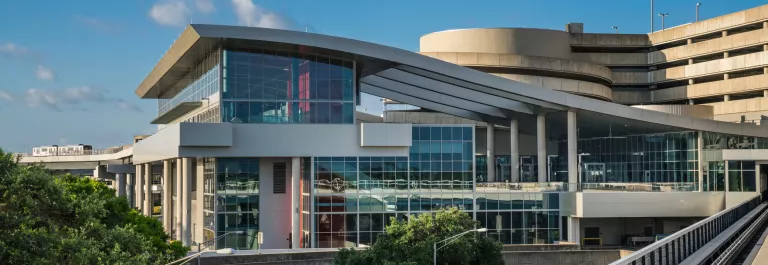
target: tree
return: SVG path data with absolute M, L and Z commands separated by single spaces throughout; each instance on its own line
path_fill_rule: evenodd
M 405 265 L 433 264 L 433 243 L 478 227 L 479 223 L 466 213 L 454 208 L 447 210 L 441 210 L 433 214 L 422 214 L 417 217 L 412 217 L 408 220 L 399 221 L 394 218 L 391 219 L 385 233 L 379 235 L 375 243 L 369 248 L 364 250 L 346 249 L 341 249 L 336 258 L 336 264 L 349 265 L 378 264 Z M 437 256 L 437 263 L 450 265 L 469 264 L 492 265 L 503 264 L 501 252 L 502 247 L 501 243 L 475 233 L 471 233 L 460 237 L 438 251 Z
M 69 175 L 58 177 L 51 176 L 47 170 L 40 165 L 22 166 L 11 154 L 5 153 L 0 149 L 0 232 L 0 260 L 9 264 L 164 264 L 170 261 L 184 256 L 189 249 L 176 242 L 167 243 L 168 238 L 158 220 L 141 215 L 135 210 L 129 208 L 127 200 L 123 197 L 116 197 L 113 190 L 102 183 L 86 178 L 81 178 Z

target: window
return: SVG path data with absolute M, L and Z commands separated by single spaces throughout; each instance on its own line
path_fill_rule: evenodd
M 260 49 L 252 49 L 245 51 L 225 51 L 225 78 L 222 90 L 222 122 L 245 123 L 309 123 L 332 124 L 354 124 L 354 66 L 352 61 L 310 54 L 290 52 L 278 52 Z
M 286 194 L 286 162 L 278 162 L 273 164 L 273 194 Z

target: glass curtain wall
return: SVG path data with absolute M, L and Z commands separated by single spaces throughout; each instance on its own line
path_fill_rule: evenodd
M 216 158 L 207 157 L 205 158 L 198 158 L 198 165 L 203 164 L 203 200 L 204 198 L 203 211 L 204 215 L 203 228 L 204 242 L 208 242 L 216 237 L 215 214 L 215 204 Z
M 506 244 L 552 243 L 558 236 L 559 222 L 558 194 L 526 193 L 478 193 L 474 191 L 474 135 L 472 126 L 446 126 L 414 125 L 409 157 L 315 157 L 313 163 L 313 185 L 312 194 L 314 206 L 313 221 L 313 233 L 314 248 L 332 248 L 370 245 L 381 234 L 391 218 L 403 220 L 409 216 L 433 212 L 443 208 L 456 207 L 478 217 L 483 224 L 497 229 L 486 234 Z M 504 222 L 496 224 L 498 217 Z
M 245 231 L 245 234 L 230 234 L 219 239 L 217 243 L 217 248 L 254 249 L 258 249 L 257 236 L 259 229 L 259 158 L 217 158 L 216 163 L 216 235 L 221 236 L 228 232 L 237 231 Z
M 708 132 L 702 132 L 702 140 L 703 142 L 702 151 L 704 158 L 704 191 L 726 191 L 726 181 L 728 181 L 728 191 L 755 191 L 755 169 L 754 162 L 744 161 L 724 161 L 722 158 L 722 149 L 764 149 L 768 148 L 768 138 L 740 136 Z M 726 162 L 729 166 L 726 172 Z
M 755 161 L 727 161 L 728 171 L 728 191 L 737 192 L 753 192 L 757 190 L 756 177 L 756 165 Z
M 219 69 L 220 53 L 218 49 L 211 53 L 182 79 L 168 90 L 158 97 L 158 116 L 162 115 L 180 104 L 186 102 L 193 102 L 200 101 L 220 91 L 220 73 Z
M 258 49 L 237 51 L 229 50 L 224 51 L 224 86 L 222 90 L 222 118 L 223 122 L 242 123 L 275 123 L 354 124 L 355 91 L 354 84 L 354 61 L 312 54 Z
M 603 138 L 579 139 L 578 144 L 578 152 L 580 156 L 579 165 L 581 170 L 580 183 L 604 183 L 608 182 L 631 183 L 667 183 L 671 182 L 680 183 L 696 183 L 698 168 L 698 137 L 696 132 L 674 132 L 676 133 L 653 134 Z M 567 142 L 563 141 L 559 144 L 562 151 L 567 147 Z

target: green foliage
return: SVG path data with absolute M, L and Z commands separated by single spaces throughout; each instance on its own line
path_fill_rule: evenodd
M 20 166 L 13 156 L 0 150 L 0 232 L 0 262 L 7 264 L 163 264 L 184 256 L 189 249 L 176 241 L 168 243 L 168 239 L 159 220 L 144 216 L 129 207 L 127 200 L 123 197 L 115 197 L 115 192 L 104 184 L 90 179 L 71 176 L 53 177 L 41 166 Z
M 392 218 L 384 234 L 379 235 L 375 243 L 369 248 L 364 250 L 346 249 L 341 249 L 336 257 L 336 264 L 345 265 L 381 264 L 403 265 L 433 264 L 433 247 L 434 243 L 472 229 L 479 227 L 479 223 L 466 213 L 454 208 L 449 210 L 442 210 L 433 214 L 423 214 L 416 217 L 412 216 L 410 221 L 398 221 Z M 437 252 L 437 264 L 457 265 L 462 264 L 495 265 L 504 263 L 501 254 L 502 247 L 500 243 L 476 233 L 469 233 L 455 239 Z

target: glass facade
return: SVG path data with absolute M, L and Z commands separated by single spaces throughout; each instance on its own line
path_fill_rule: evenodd
M 214 94 L 220 92 L 220 50 L 216 49 L 210 53 L 175 84 L 162 94 L 158 96 L 158 116 L 163 114 L 184 102 L 196 102 L 209 97 Z
M 580 182 L 586 183 L 626 182 L 631 183 L 649 183 L 682 182 L 693 183 L 697 182 L 698 162 L 698 134 L 694 132 L 674 132 L 676 133 L 653 134 L 605 138 L 579 139 L 578 144 L 579 162 L 581 171 Z M 567 147 L 567 142 L 563 141 L 560 147 L 562 151 Z M 561 164 L 567 165 L 564 155 L 560 160 Z
M 244 123 L 306 123 L 329 124 L 353 124 L 355 107 L 354 61 L 310 54 L 252 49 L 245 51 L 224 51 L 224 85 L 222 89 L 222 118 L 223 122 Z
M 216 163 L 216 235 L 221 236 L 228 232 L 237 231 L 245 231 L 245 234 L 230 234 L 219 239 L 217 243 L 217 248 L 257 249 L 256 236 L 259 230 L 259 158 L 217 158 Z
M 411 215 L 418 215 L 449 207 L 455 207 L 468 212 L 491 230 L 485 234 L 507 244 L 551 243 L 559 238 L 559 193 L 542 193 L 476 192 L 474 188 L 474 126 L 444 126 L 414 125 L 412 144 L 408 157 L 315 157 L 312 166 L 313 171 L 312 208 L 313 237 L 314 247 L 323 248 L 347 247 L 372 244 L 377 235 L 382 233 L 390 218 L 402 220 Z
M 741 192 L 746 192 L 751 191 L 753 192 L 757 190 L 756 177 L 756 165 L 755 161 L 727 161 L 728 179 L 728 191 Z
M 560 234 L 559 193 L 496 193 L 478 194 L 476 218 L 484 227 L 488 228 L 487 236 L 494 238 L 505 244 L 551 244 L 559 240 Z

